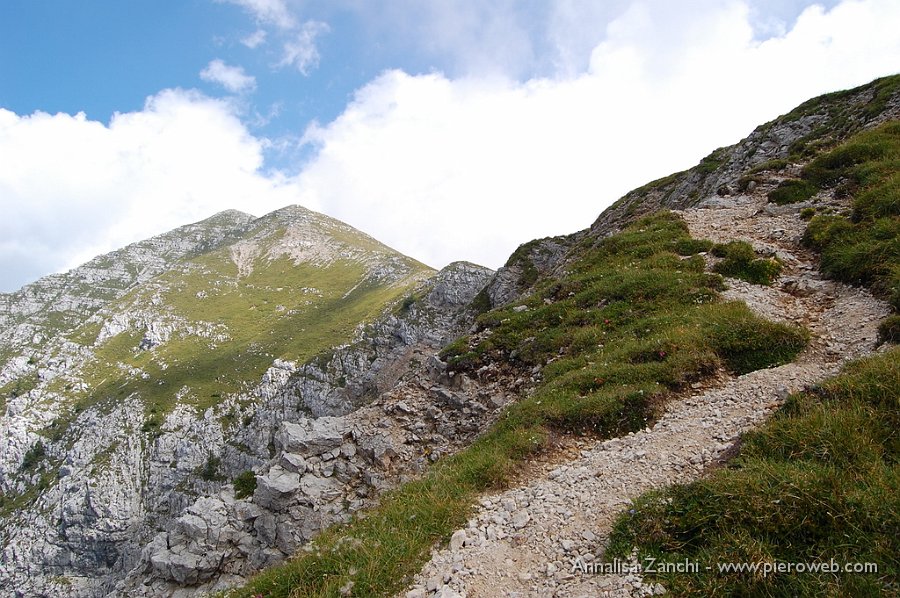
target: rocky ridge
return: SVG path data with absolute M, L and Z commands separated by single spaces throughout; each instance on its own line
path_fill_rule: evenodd
M 83 322 L 69 338 L 56 336 L 30 364 L 41 374 L 33 387 L 11 398 L 2 421 L 0 482 L 4 483 L 0 585 L 26 596 L 168 595 L 188 595 L 232 581 L 286 557 L 324 525 L 343 520 L 409 471 L 476 432 L 482 415 L 501 406 L 444 388 L 437 369 L 430 384 L 425 365 L 439 348 L 469 324 L 468 304 L 493 273 L 472 264 L 456 263 L 435 274 L 344 224 L 296 206 L 259 219 L 243 218 L 238 240 L 193 244 L 210 249 L 196 256 L 186 251 L 155 276 L 141 279 L 113 299 L 81 314 Z M 196 338 L 211 351 L 240 337 L 229 320 L 197 320 L 171 303 L 173 298 L 201 304 L 220 295 L 279 292 L 264 277 L 287 260 L 307 273 L 311 268 L 350 277 L 332 300 L 325 291 L 308 285 L 292 295 L 296 307 L 271 309 L 271 322 L 335 301 L 352 306 L 353 297 L 376 297 L 374 317 L 364 317 L 347 341 L 307 360 L 270 359 L 270 366 L 252 387 L 243 382 L 199 412 L 192 382 L 162 394 L 173 407 L 161 412 L 145 399 L 146 381 L 163 383 L 182 358 L 165 351 Z M 105 375 L 119 376 L 127 395 L 94 403 L 68 398 L 99 392 L 88 375 L 107 346 L 124 341 L 124 362 Z M 258 473 L 258 490 L 251 502 L 236 500 L 231 480 L 250 470 Z M 355 411 L 396 386 L 396 422 L 385 424 L 386 403 Z M 158 239 L 123 251 L 132 256 L 167 243 Z M 299 428 L 324 439 L 300 446 L 295 443 Z M 195 280 L 213 276 L 212 284 L 197 290 Z M 232 284 L 216 268 L 236 270 Z M 410 413 L 423 425 L 410 434 Z

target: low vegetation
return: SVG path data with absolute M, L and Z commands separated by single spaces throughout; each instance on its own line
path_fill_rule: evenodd
M 42 441 L 37 441 L 25 454 L 21 465 L 21 469 L 26 471 L 35 469 L 43 460 L 46 455 L 46 448 Z
M 254 472 L 250 470 L 246 470 L 237 476 L 233 482 L 235 493 L 235 498 L 242 499 L 252 496 L 256 488 L 257 484 L 256 476 Z
M 479 333 L 449 345 L 443 354 L 454 370 L 469 370 L 500 361 L 527 372 L 537 367 L 543 376 L 534 393 L 509 408 L 496 425 L 465 450 L 439 461 L 421 478 L 384 495 L 378 506 L 344 526 L 328 529 L 290 562 L 261 573 L 246 586 L 228 594 L 235 597 L 337 596 L 350 581 L 355 595 L 392 595 L 427 559 L 433 544 L 447 539 L 453 530 L 464 525 L 478 493 L 507 484 L 524 459 L 543 449 L 552 433 L 585 433 L 602 438 L 645 427 L 668 395 L 723 367 L 740 373 L 789 361 L 805 346 L 806 334 L 798 328 L 768 322 L 752 314 L 743 304 L 720 302 L 716 292 L 724 286 L 721 276 L 705 272 L 703 257 L 678 255 L 692 244 L 685 223 L 672 214 L 662 213 L 640 221 L 595 246 L 585 243 L 563 279 L 538 280 L 532 295 L 520 305 L 489 311 L 478 317 Z M 693 247 L 708 248 L 707 242 Z
M 843 282 L 870 286 L 875 293 L 889 300 L 895 312 L 900 310 L 900 121 L 891 121 L 872 130 L 855 135 L 845 143 L 810 163 L 805 170 L 805 175 L 821 184 L 836 187 L 838 193 L 853 196 L 852 213 L 847 216 L 836 214 L 818 214 L 811 219 L 804 238 L 805 243 L 821 253 L 821 268 L 825 274 Z
M 764 427 L 745 436 L 739 455 L 725 468 L 700 481 L 643 495 L 616 523 L 607 558 L 626 558 L 637 545 L 640 561 L 649 556 L 664 562 L 697 562 L 699 571 L 655 575 L 674 595 L 843 596 L 895 595 L 900 589 L 900 443 L 900 347 L 889 352 L 852 364 L 840 375 L 811 390 L 790 397 L 778 414 Z M 876 563 L 877 573 L 814 572 L 762 575 L 762 571 L 718 572 L 717 563 Z
M 805 201 L 811 198 L 819 191 L 819 187 L 810 181 L 798 179 L 788 179 L 783 181 L 773 190 L 767 195 L 769 201 L 779 205 L 783 205 Z
M 726 244 L 717 244 L 712 249 L 712 254 L 723 259 L 714 266 L 714 271 L 729 277 L 741 279 L 754 284 L 770 285 L 781 271 L 783 266 L 781 262 L 775 258 L 758 258 L 752 246 L 748 243 L 741 241 L 733 241 Z

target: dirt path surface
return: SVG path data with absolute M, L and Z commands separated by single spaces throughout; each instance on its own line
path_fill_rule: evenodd
M 643 583 L 639 575 L 596 575 L 574 565 L 592 563 L 602 556 L 613 520 L 636 497 L 648 490 L 697 479 L 745 432 L 761 423 L 789 394 L 836 373 L 842 363 L 875 350 L 878 322 L 889 313 L 887 306 L 864 291 L 821 279 L 813 253 L 799 247 L 799 232 L 806 228 L 799 218 L 799 207 L 771 207 L 761 194 L 712 200 L 681 213 L 694 237 L 718 241 L 745 240 L 764 253 L 776 254 L 785 264 L 784 272 L 770 288 L 729 279 L 725 298 L 743 300 L 753 310 L 769 319 L 799 323 L 811 330 L 813 341 L 794 363 L 737 377 L 725 377 L 697 389 L 692 396 L 671 402 L 653 427 L 621 438 L 584 445 L 577 457 L 561 465 L 550 465 L 525 484 L 502 493 L 482 497 L 480 505 L 467 527 L 454 533 L 450 545 L 436 552 L 403 595 L 412 598 L 431 596 L 479 598 L 508 597 L 544 597 L 645 596 L 664 593 L 664 587 Z

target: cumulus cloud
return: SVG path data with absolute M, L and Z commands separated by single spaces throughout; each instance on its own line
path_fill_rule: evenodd
M 200 73 L 201 79 L 221 85 L 231 92 L 236 93 L 252 90 L 256 88 L 256 81 L 254 77 L 245 73 L 243 67 L 226 65 L 221 59 L 214 59 Z
M 316 44 L 316 37 L 330 30 L 328 25 L 322 22 L 310 20 L 304 23 L 297 31 L 293 32 L 293 37 L 284 43 L 282 57 L 277 66 L 282 67 L 292 66 L 303 74 L 308 75 L 311 70 L 318 66 L 320 57 Z
M 741 2 L 702 2 L 705 10 L 688 13 L 667 2 L 634 2 L 608 25 L 590 54 L 586 70 L 573 77 L 532 79 L 523 83 L 503 78 L 451 78 L 441 74 L 414 76 L 390 70 L 359 91 L 344 113 L 330 124 L 310 127 L 305 139 L 319 150 L 296 179 L 305 202 L 362 228 L 396 248 L 436 266 L 461 258 L 498 267 L 518 244 L 536 237 L 567 233 L 588 226 L 601 211 L 628 190 L 653 179 L 691 166 L 715 147 L 734 143 L 760 124 L 816 94 L 859 84 L 897 70 L 900 60 L 900 38 L 891 29 L 900 19 L 900 4 L 886 0 L 846 1 L 829 12 L 816 5 L 806 9 L 784 35 L 760 42 L 755 36 L 748 5 Z
M 253 15 L 257 23 L 264 26 L 274 27 L 276 40 L 281 46 L 281 56 L 272 68 L 292 67 L 306 76 L 319 65 L 320 55 L 317 45 L 317 38 L 330 30 L 327 23 L 313 19 L 303 20 L 299 18 L 299 12 L 292 11 L 285 0 L 216 0 L 240 6 Z M 254 50 L 268 40 L 269 31 L 261 26 L 252 34 L 239 40 L 243 45 Z
M 219 0 L 217 1 L 237 5 L 243 8 L 251 14 L 260 23 L 274 26 L 281 29 L 289 29 L 295 27 L 297 23 L 285 0 Z
M 84 115 L 34 113 L 25 117 L 0 108 L 0 209 L 4 215 L 0 222 L 0 289 L 11 290 L 44 274 L 74 266 L 96 255 L 232 207 L 259 215 L 295 201 L 294 192 L 275 177 L 262 176 L 264 140 L 254 138 L 240 121 L 230 103 L 205 97 L 195 92 L 168 89 L 148 99 L 142 111 L 115 115 L 108 124 L 87 119 Z
M 267 36 L 267 32 L 262 29 L 258 29 L 252 33 L 240 39 L 240 42 L 245 46 L 251 49 L 255 49 L 265 43 Z
M 309 127 L 302 140 L 313 153 L 296 173 L 271 175 L 264 172 L 263 151 L 273 143 L 253 137 L 231 103 L 171 89 L 150 98 L 142 111 L 118 115 L 107 125 L 78 116 L 0 112 L 0 271 L 22 278 L 77 263 L 96 254 L 230 207 L 258 214 L 295 202 L 340 218 L 412 256 L 438 267 L 459 258 L 497 267 L 518 244 L 537 237 L 568 233 L 588 226 L 603 209 L 629 189 L 694 164 L 716 147 L 736 142 L 757 125 L 817 94 L 860 84 L 900 68 L 900 40 L 893 25 L 900 21 L 900 4 L 892 0 L 847 0 L 829 9 L 813 5 L 783 23 L 784 34 L 761 39 L 753 6 L 739 1 L 695 0 L 701 11 L 683 11 L 662 0 L 621 2 L 612 18 L 593 15 L 603 26 L 573 34 L 564 67 L 551 76 L 518 79 L 499 73 L 464 76 L 437 72 L 418 76 L 391 69 L 360 89 L 340 116 L 331 122 Z M 574 16 L 559 13 L 552 26 L 562 28 Z

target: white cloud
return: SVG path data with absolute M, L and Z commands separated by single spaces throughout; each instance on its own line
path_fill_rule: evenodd
M 293 177 L 263 174 L 263 150 L 273 142 L 252 137 L 233 104 L 186 91 L 168 90 L 150 98 L 142 111 L 118 115 L 107 125 L 80 116 L 0 113 L 0 270 L 9 282 L 77 263 L 96 254 L 229 208 L 260 214 L 296 201 L 339 218 L 412 256 L 438 267 L 460 258 L 498 267 L 518 244 L 536 237 L 568 233 L 588 226 L 601 211 L 623 193 L 650 180 L 690 166 L 716 147 L 736 142 L 757 125 L 820 93 L 848 87 L 900 70 L 900 39 L 893 26 L 900 21 L 900 4 L 893 0 L 847 0 L 829 11 L 812 5 L 784 26 L 785 34 L 760 41 L 752 7 L 740 1 L 696 0 L 697 11 L 678 10 L 665 0 L 642 0 L 625 6 L 599 27 L 591 43 L 587 26 L 566 47 L 566 66 L 552 78 L 534 78 L 523 82 L 502 76 L 411 75 L 389 70 L 358 91 L 353 101 L 335 121 L 309 128 L 304 139 L 318 150 Z M 570 13 L 553 21 L 561 36 Z
M 452 74 L 493 75 L 500 73 L 517 76 L 531 73 L 533 63 L 541 61 L 540 47 L 541 29 L 551 3 L 541 2 L 524 3 L 513 0 L 443 0 L 439 2 L 423 2 L 419 0 L 401 0 L 362 2 L 355 0 L 338 0 L 340 4 L 353 13 L 380 42 L 372 48 L 378 52 L 383 44 L 393 51 L 413 53 L 417 58 L 433 61 Z
M 200 77 L 205 81 L 216 83 L 223 86 L 230 92 L 235 93 L 252 90 L 256 88 L 256 81 L 254 77 L 245 73 L 242 67 L 226 65 L 221 59 L 214 59 L 200 72 Z
M 636 2 L 609 24 L 590 56 L 588 71 L 569 78 L 534 79 L 521 83 L 500 78 L 449 78 L 440 74 L 411 76 L 398 71 L 387 72 L 358 92 L 352 104 L 333 123 L 310 128 L 305 139 L 319 148 L 297 180 L 305 202 L 365 230 L 396 248 L 438 267 L 459 258 L 498 267 L 518 244 L 536 237 L 567 233 L 588 226 L 603 209 L 628 190 L 660 176 L 691 166 L 717 146 L 735 143 L 762 122 L 819 93 L 860 84 L 900 67 L 900 40 L 892 26 L 900 21 L 900 4 L 888 0 L 848 1 L 828 12 L 816 6 L 806 9 L 786 35 L 761 42 L 755 39 L 748 6 L 741 2 L 702 2 L 704 10 L 689 13 L 668 2 Z
M 252 14 L 258 23 L 273 25 L 281 29 L 289 29 L 295 27 L 297 23 L 292 14 L 285 0 L 216 0 L 240 6 Z
M 276 177 L 266 178 L 260 174 L 264 141 L 251 136 L 228 103 L 183 90 L 166 90 L 149 99 L 142 111 L 115 115 L 108 126 L 79 115 L 35 113 L 24 117 L 0 108 L 0 213 L 0 274 L 0 288 L 7 290 L 47 273 L 77 265 L 96 255 L 232 207 L 259 215 L 296 201 L 292 188 L 283 186 Z
M 283 46 L 283 55 L 277 66 L 282 67 L 292 66 L 303 74 L 308 75 L 311 70 L 318 66 L 320 57 L 316 44 L 316 39 L 319 35 L 329 31 L 328 25 L 322 22 L 310 20 L 304 23 Z
M 253 15 L 258 24 L 273 26 L 277 29 L 275 38 L 281 45 L 281 55 L 274 68 L 292 67 L 306 76 L 319 65 L 320 57 L 316 41 L 318 37 L 330 30 L 327 23 L 313 19 L 303 21 L 299 17 L 299 12 L 292 11 L 285 0 L 215 0 L 241 6 Z M 254 33 L 241 39 L 241 43 L 252 50 L 259 47 L 267 40 L 269 32 L 263 28 L 258 28 Z
M 241 39 L 240 42 L 245 46 L 251 49 L 255 49 L 265 43 L 267 36 L 267 32 L 262 29 L 257 29 L 257 30 Z

